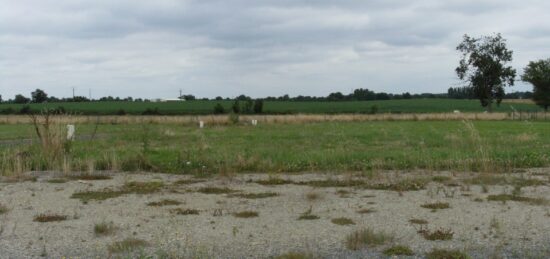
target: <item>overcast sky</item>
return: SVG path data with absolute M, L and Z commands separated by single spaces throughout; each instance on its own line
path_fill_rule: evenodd
M 40 88 L 55 96 L 70 96 L 74 86 L 78 95 L 87 95 L 90 88 L 93 96 L 176 97 L 180 89 L 200 97 L 233 96 L 243 93 L 255 97 L 289 95 L 324 95 L 337 91 L 347 93 L 356 88 L 363 88 L 394 93 L 446 92 L 448 87 L 461 85 L 454 72 L 460 58 L 455 48 L 465 33 L 476 36 L 500 32 L 508 41 L 508 46 L 515 52 L 513 65 L 520 73 L 528 61 L 550 57 L 550 1 L 542 0 L 300 0 L 91 0 L 0 0 L 0 93 L 4 99 L 11 98 L 17 93 L 29 94 L 33 89 Z M 530 86 L 520 83 L 511 90 L 529 90 Z

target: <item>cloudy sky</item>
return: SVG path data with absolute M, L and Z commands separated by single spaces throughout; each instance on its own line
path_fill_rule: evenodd
M 550 1 L 544 0 L 309 0 L 163 0 L 0 0 L 0 94 L 5 98 L 12 98 L 17 93 L 29 94 L 33 89 L 40 88 L 55 96 L 70 96 L 74 86 L 78 95 L 87 95 L 90 88 L 93 96 L 176 97 L 180 89 L 201 97 L 234 96 L 243 93 L 256 97 L 275 95 L 324 95 L 336 91 L 348 92 L 358 87 L 395 93 L 408 92 L 445 92 L 448 87 L 461 85 L 453 71 L 460 58 L 455 48 L 465 33 L 475 36 L 501 32 L 514 52 L 513 66 L 520 71 L 531 60 L 550 57 Z M 520 83 L 511 90 L 529 90 L 530 86 Z

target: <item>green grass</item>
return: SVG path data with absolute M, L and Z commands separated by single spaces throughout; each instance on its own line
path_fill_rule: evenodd
M 472 258 L 468 255 L 458 250 L 449 250 L 437 249 L 433 249 L 432 251 L 426 254 L 426 258 L 429 259 L 469 259 Z
M 364 229 L 360 229 L 354 232 L 349 234 L 346 238 L 346 247 L 351 250 L 359 250 L 365 247 L 374 247 L 382 245 L 392 241 L 394 237 L 383 232 L 375 232 L 373 229 L 368 228 Z
M 484 111 L 478 100 L 434 99 L 412 99 L 408 100 L 364 101 L 325 102 L 264 101 L 264 113 L 273 114 L 285 114 L 308 113 L 312 114 L 333 113 L 367 113 L 371 111 L 371 107 L 376 106 L 379 113 L 424 113 L 451 112 L 456 109 L 465 112 L 480 112 Z M 233 101 L 207 101 L 197 100 L 182 102 L 95 102 L 73 103 L 56 103 L 30 104 L 31 110 L 36 111 L 46 108 L 55 108 L 62 107 L 68 112 L 80 114 L 116 114 L 120 109 L 129 114 L 141 114 L 148 109 L 153 110 L 157 109 L 159 113 L 167 115 L 184 114 L 209 114 L 213 113 L 215 105 L 220 104 L 229 112 Z M 509 112 L 513 109 L 524 111 L 542 111 L 539 107 L 533 104 L 517 103 L 509 104 L 505 102 L 499 107 L 495 107 L 494 112 Z M 11 108 L 18 112 L 25 104 L 0 104 L 0 111 Z
M 126 171 L 144 170 L 171 173 L 191 173 L 204 174 L 226 172 L 366 171 L 384 169 L 411 169 L 480 171 L 487 170 L 502 172 L 511 168 L 550 167 L 550 158 L 547 153 L 550 143 L 549 122 L 491 121 L 479 121 L 468 123 L 456 121 L 381 121 L 377 122 L 329 122 L 305 124 L 277 124 L 254 127 L 240 126 L 222 126 L 200 129 L 191 126 L 160 124 L 134 125 L 100 125 L 98 131 L 101 137 L 92 142 L 83 140 L 72 143 L 70 150 L 70 165 L 73 170 L 86 170 L 91 159 L 99 169 L 105 165 L 118 164 L 119 169 Z M 62 170 L 63 159 L 53 160 L 42 158 L 38 144 L 2 145 L 1 138 L 20 139 L 33 137 L 32 125 L 14 125 L 0 124 L 0 170 L 6 173 L 15 169 L 18 156 L 24 159 L 25 170 Z M 412 190 L 422 187 L 423 182 L 406 181 L 377 187 L 398 190 Z M 89 134 L 93 129 L 94 125 L 77 125 L 77 134 Z M 349 186 L 350 182 L 320 182 L 316 185 Z M 275 178 L 258 183 L 265 184 L 285 184 L 285 180 Z M 8 136 L 3 132 L 10 132 L 14 135 Z
M 410 247 L 401 245 L 396 245 L 398 246 L 393 246 L 389 248 L 385 249 L 383 253 L 388 256 L 413 256 L 414 254 L 414 253 Z
M 120 241 L 114 242 L 108 246 L 108 249 L 109 253 L 121 253 L 134 251 L 136 249 L 145 247 L 149 245 L 146 241 L 139 239 L 131 238 L 127 238 L 127 239 Z

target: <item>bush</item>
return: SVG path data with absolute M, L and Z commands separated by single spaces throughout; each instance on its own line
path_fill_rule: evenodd
M 214 114 L 224 114 L 225 112 L 225 108 L 219 103 L 218 102 L 214 108 Z
M 228 119 L 231 124 L 235 124 L 239 123 L 239 115 L 236 113 L 230 113 Z

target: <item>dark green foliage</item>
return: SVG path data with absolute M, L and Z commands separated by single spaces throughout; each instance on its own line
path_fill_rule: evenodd
M 547 111 L 550 104 L 550 58 L 545 60 L 531 61 L 525 69 L 522 78 L 523 81 L 531 83 L 533 86 L 533 99 L 536 104 L 542 107 Z
M 219 103 L 217 103 L 214 108 L 214 114 L 224 114 L 225 112 L 225 108 Z
M 466 81 L 473 89 L 474 95 L 480 100 L 482 107 L 487 107 L 489 111 L 492 111 L 492 105 L 495 101 L 499 105 L 505 94 L 504 87 L 514 85 L 516 70 L 510 66 L 506 66 L 512 59 L 513 52 L 507 49 L 506 42 L 499 33 L 493 36 L 486 36 L 479 38 L 473 38 L 465 34 L 463 40 L 457 47 L 457 50 L 461 52 L 462 58 L 459 65 L 456 69 L 456 73 L 460 79 Z

